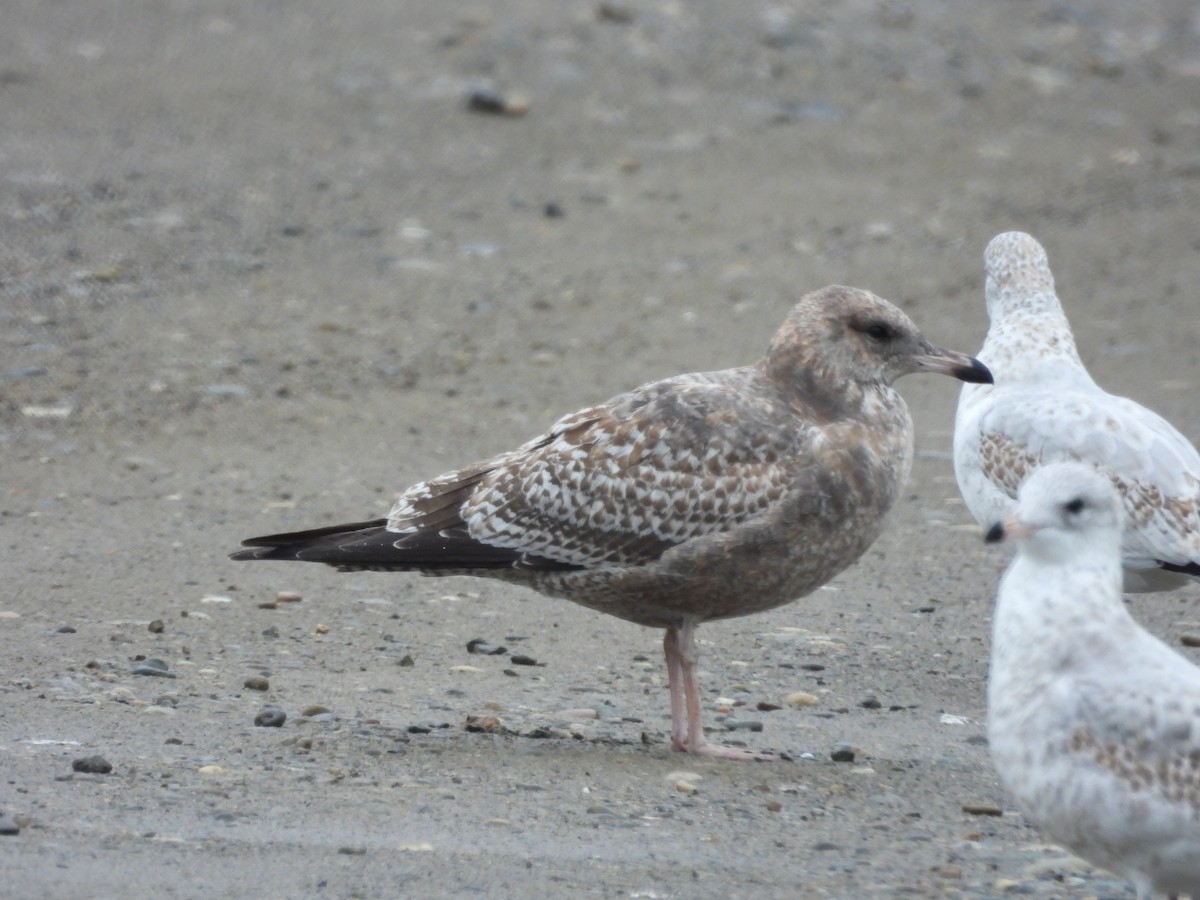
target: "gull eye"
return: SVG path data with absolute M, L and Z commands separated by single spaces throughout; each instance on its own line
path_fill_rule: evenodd
M 1084 509 L 1085 504 L 1082 498 L 1076 498 L 1063 505 L 1064 510 L 1068 513 L 1074 515 L 1079 513 Z
M 890 341 L 896 337 L 896 330 L 885 322 L 876 320 L 854 325 L 855 330 L 866 335 L 874 340 L 881 342 Z

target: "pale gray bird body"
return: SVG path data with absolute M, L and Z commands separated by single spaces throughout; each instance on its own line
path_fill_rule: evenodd
M 1104 471 L 1121 492 L 1128 520 L 1122 547 L 1126 591 L 1173 590 L 1200 576 L 1200 452 L 1165 419 L 1133 400 L 1108 393 L 1094 382 L 1079 358 L 1071 328 L 1061 306 L 1044 248 L 1028 234 L 1012 232 L 996 236 L 985 249 L 985 287 L 990 327 L 979 357 L 993 372 L 995 385 L 963 385 L 957 412 L 954 439 L 955 473 L 965 504 L 983 528 L 1012 510 L 1020 483 L 1038 466 L 1058 460 L 1078 459 Z
M 1121 539 L 1124 515 L 1121 499 L 1109 479 L 1083 463 L 1061 462 L 1038 468 L 1022 486 L 1015 510 L 989 532 L 988 540 L 1015 539 L 1019 553 L 1002 579 L 995 610 L 988 693 L 988 739 L 997 772 L 1031 820 L 1046 836 L 1080 856 L 1130 879 L 1142 900 L 1155 892 L 1200 894 L 1200 668 L 1139 626 L 1122 602 Z

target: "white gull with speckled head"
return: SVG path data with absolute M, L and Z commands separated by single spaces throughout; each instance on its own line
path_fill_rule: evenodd
M 770 758 L 705 741 L 694 647 L 695 627 L 707 620 L 744 615 L 783 605 L 813 591 L 854 562 L 876 539 L 910 469 L 913 451 L 912 420 L 892 381 L 913 371 L 937 372 L 970 381 L 990 381 L 987 369 L 965 354 L 934 348 L 900 309 L 866 291 L 834 285 L 803 297 L 794 307 L 761 360 L 752 366 L 675 377 L 649 384 L 559 419 L 546 433 L 510 452 L 415 485 L 400 495 L 388 518 L 250 539 L 234 559 L 308 560 L 351 570 L 416 571 L 430 575 L 478 575 L 511 581 L 646 626 L 664 628 L 674 749 L 710 756 Z
M 1156 891 L 1200 897 L 1200 669 L 1137 624 L 1122 601 L 1121 537 L 1124 515 L 1122 499 L 1107 477 L 1084 463 L 1059 461 L 1037 469 L 1022 485 L 1014 512 L 988 532 L 988 541 L 1015 539 L 1019 553 L 1002 580 L 995 609 L 988 693 L 988 734 L 990 750 L 1000 778 L 1038 828 L 1071 851 L 1132 881 L 1141 900 Z
M 1193 445 L 1162 417 L 1131 399 L 1109 394 L 1095 383 L 1081 361 L 1068 320 L 1062 310 L 1044 248 L 1028 234 L 1013 231 L 996 236 L 985 249 L 985 289 L 990 327 L 979 357 L 994 373 L 995 385 L 964 385 L 958 405 L 954 438 L 954 463 L 959 488 L 968 509 L 983 528 L 1012 510 L 1019 485 L 1038 466 L 1057 460 L 1079 459 L 1104 471 L 1122 493 L 1128 523 L 1122 547 L 1126 591 L 1173 590 L 1200 576 L 1200 456 Z

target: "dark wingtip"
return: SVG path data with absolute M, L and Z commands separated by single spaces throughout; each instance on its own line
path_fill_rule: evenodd
M 1200 564 L 1195 562 L 1191 562 L 1184 564 L 1179 564 L 1162 561 L 1157 561 L 1158 566 L 1164 570 L 1189 576 L 1195 578 L 1200 578 Z
M 985 543 L 991 544 L 1001 542 L 1004 538 L 1004 529 L 1002 523 L 997 522 L 989 528 L 984 537 Z
M 994 378 L 989 368 L 976 358 L 970 358 L 971 366 L 958 368 L 954 372 L 955 377 L 964 382 L 983 384 L 994 384 Z

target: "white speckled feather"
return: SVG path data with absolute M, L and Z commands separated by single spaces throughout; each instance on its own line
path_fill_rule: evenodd
M 1159 568 L 1164 563 L 1183 568 L 1200 564 L 1200 456 L 1193 445 L 1162 417 L 1130 399 L 1109 394 L 1096 384 L 1081 363 L 1068 321 L 1062 311 L 1044 250 L 1031 236 L 1016 231 L 994 237 L 985 252 L 986 292 L 991 325 L 979 358 L 994 371 L 996 385 L 963 385 L 957 413 L 954 442 L 955 469 L 960 490 L 971 513 L 984 526 L 1011 511 L 1019 484 L 1035 467 L 1055 460 L 1078 459 L 1105 470 L 1124 496 L 1129 525 L 1123 545 L 1128 590 L 1153 590 L 1179 587 L 1188 577 Z
M 1143 898 L 1153 890 L 1195 893 L 1200 884 L 1200 669 L 1137 625 L 1122 602 L 1120 548 L 1123 513 L 1120 498 L 1108 479 L 1085 464 L 1069 462 L 1043 466 L 1021 487 L 1020 500 L 1003 529 L 1021 542 L 1018 555 L 1001 582 L 994 621 L 988 700 L 989 746 L 999 774 L 1031 819 L 1052 839 L 1085 858 L 1130 878 Z

